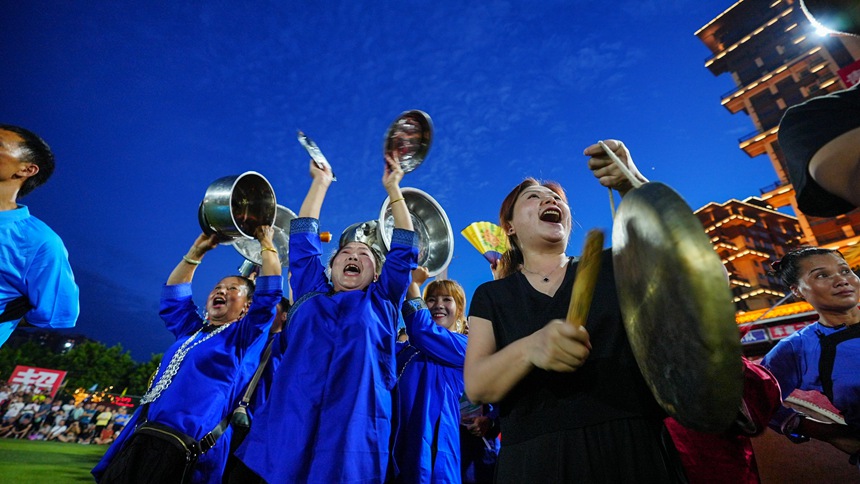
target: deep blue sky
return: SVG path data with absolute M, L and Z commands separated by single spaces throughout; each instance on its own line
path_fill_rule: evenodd
M 217 178 L 255 169 L 273 184 L 279 202 L 297 212 L 309 184 L 308 157 L 294 137 L 301 128 L 318 143 L 338 174 L 322 210 L 321 225 L 336 237 L 351 223 L 377 218 L 385 193 L 381 186 L 382 140 L 388 126 L 403 110 L 422 109 L 434 118 L 435 136 L 428 159 L 401 184 L 426 190 L 445 208 L 455 232 L 455 252 L 448 276 L 466 286 L 467 298 L 490 274 L 487 262 L 458 232 L 475 220 L 497 221 L 499 204 L 506 193 L 526 175 L 554 179 L 566 186 L 577 226 L 571 238 L 570 255 L 578 254 L 587 228 L 612 228 L 607 192 L 588 172 L 581 149 L 602 138 L 624 139 L 644 175 L 676 188 L 694 209 L 711 202 L 751 196 L 777 179 L 766 157 L 751 159 L 737 148 L 737 139 L 755 128 L 745 115 L 732 115 L 719 105 L 720 96 L 735 87 L 729 76 L 714 77 L 703 65 L 710 53 L 693 33 L 734 2 L 689 0 L 417 2 L 49 2 L 31 1 L 6 2 L 0 21 L 0 122 L 23 125 L 41 134 L 55 150 L 58 168 L 49 183 L 21 201 L 63 237 L 81 290 L 81 316 L 76 330 L 110 345 L 121 343 L 139 361 L 165 349 L 173 340 L 156 315 L 161 284 L 199 232 L 195 213 L 208 185 Z M 207 256 L 194 281 L 195 299 L 200 302 L 220 277 L 234 272 L 243 258 L 226 245 Z

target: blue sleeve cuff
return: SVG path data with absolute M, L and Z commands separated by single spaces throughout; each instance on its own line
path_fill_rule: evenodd
M 319 233 L 319 219 L 308 217 L 302 217 L 293 219 L 290 221 L 290 233 Z
M 422 309 L 428 309 L 428 308 L 423 298 L 418 298 L 408 299 L 403 303 L 402 308 L 402 314 L 404 318 Z
M 192 290 L 191 283 L 181 283 L 174 285 L 170 285 L 164 284 L 162 291 L 162 299 L 175 299 L 185 297 L 190 297 L 192 294 Z
M 271 275 L 269 276 L 258 276 L 255 281 L 255 291 L 267 291 L 269 292 L 283 288 L 283 277 L 278 275 Z
M 398 228 L 394 228 L 391 240 L 392 244 L 397 243 L 407 246 L 412 247 L 418 247 L 418 238 L 416 232 Z

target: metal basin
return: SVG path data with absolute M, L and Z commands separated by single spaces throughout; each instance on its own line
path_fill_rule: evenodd
M 260 173 L 250 171 L 242 174 L 220 178 L 211 183 L 207 189 L 202 203 L 198 211 L 198 220 L 204 233 L 216 233 L 226 238 L 252 238 L 256 227 L 263 225 L 274 225 L 277 204 L 272 186 Z

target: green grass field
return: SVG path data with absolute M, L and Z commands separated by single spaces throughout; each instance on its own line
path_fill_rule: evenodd
M 37 483 L 41 484 L 50 483 L 54 484 L 94 482 L 90 472 L 107 449 L 107 446 L 85 445 L 70 443 L 17 440 L 0 438 L 0 483 L 18 484 Z

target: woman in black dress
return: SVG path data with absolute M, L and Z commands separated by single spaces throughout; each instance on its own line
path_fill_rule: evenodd
M 511 248 L 502 261 L 502 278 L 482 285 L 475 292 L 470 309 L 470 331 L 465 368 L 466 393 L 474 403 L 496 402 L 500 405 L 502 444 L 496 471 L 496 482 L 684 482 L 682 467 L 661 420 L 665 415 L 653 399 L 637 367 L 624 330 L 614 282 L 611 253 L 605 250 L 589 315 L 586 321 L 565 322 L 577 262 L 565 253 L 571 230 L 571 213 L 560 185 L 528 178 L 512 190 L 505 199 L 500 210 L 500 224 L 507 233 Z M 630 185 L 596 145 L 586 148 L 590 168 L 601 183 L 626 193 Z M 606 142 L 639 178 L 623 144 L 611 140 Z

